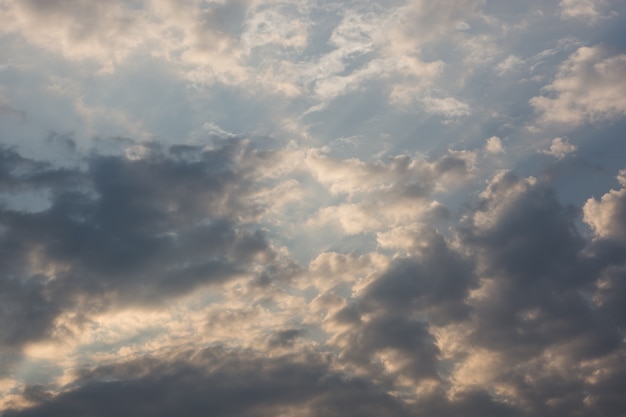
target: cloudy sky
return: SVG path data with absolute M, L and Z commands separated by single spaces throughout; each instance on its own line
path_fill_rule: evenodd
M 4 417 L 162 416 L 313 417 L 626 416 L 626 81 L 626 3 L 620 0 L 378 0 L 0 0 L 0 415 Z

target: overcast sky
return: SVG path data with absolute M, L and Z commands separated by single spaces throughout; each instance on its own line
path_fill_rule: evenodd
M 626 9 L 622 0 L 379 0 L 0 0 L 0 417 L 164 416 L 319 417 L 626 416 Z

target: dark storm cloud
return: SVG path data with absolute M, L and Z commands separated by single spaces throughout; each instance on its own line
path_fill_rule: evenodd
M 38 221 L 33 213 L 19 212 L 9 209 L 0 203 L 0 269 L 2 273 L 0 280 L 0 342 L 5 348 L 18 346 L 26 341 L 44 335 L 48 330 L 54 318 L 60 312 L 60 306 L 50 299 L 50 288 L 47 277 L 35 271 L 24 274 L 25 266 L 29 264 L 32 251 L 37 249 L 41 243 L 39 239 Z M 46 163 L 35 161 L 22 157 L 13 149 L 0 148 L 0 196 L 8 200 L 17 193 L 51 188 L 55 191 L 61 193 L 82 183 L 84 179 L 80 173 L 69 170 L 58 170 Z
M 542 185 L 524 185 L 515 196 L 503 195 L 524 182 L 507 173 L 490 185 L 490 194 L 478 211 L 488 215 L 492 223 L 485 227 L 470 226 L 462 232 L 465 245 L 475 251 L 482 266 L 484 276 L 494 278 L 494 292 L 477 307 L 479 322 L 476 328 L 477 341 L 501 350 L 509 348 L 518 353 L 535 354 L 536 350 L 578 336 L 584 339 L 591 355 L 596 341 L 599 355 L 606 353 L 605 349 L 614 349 L 619 343 L 619 336 L 600 324 L 600 318 L 595 315 L 580 292 L 597 277 L 582 253 L 585 243 L 578 233 L 574 223 L 578 214 L 578 210 L 561 206 L 552 190 Z M 506 207 L 495 207 L 500 204 Z
M 513 386 L 532 412 L 527 414 L 541 416 L 564 415 L 615 415 L 615 405 L 596 409 L 583 403 L 589 392 L 597 390 L 597 383 L 589 382 L 582 365 L 586 361 L 608 361 L 615 355 L 621 356 L 624 351 L 623 333 L 617 325 L 616 298 L 626 301 L 618 283 L 615 292 L 603 303 L 589 294 L 607 269 L 616 272 L 609 262 L 601 262 L 588 252 L 595 244 L 586 241 L 578 234 L 575 222 L 580 216 L 579 210 L 561 205 L 552 189 L 541 183 L 526 182 L 509 173 L 495 179 L 490 185 L 480 206 L 470 217 L 471 223 L 461 228 L 461 237 L 465 247 L 474 252 L 482 275 L 490 281 L 480 299 L 472 302 L 472 329 L 471 344 L 503 355 L 508 369 L 499 376 L 499 382 Z M 536 364 L 556 359 L 566 372 L 541 372 Z M 615 391 L 608 390 L 599 397 L 614 398 Z M 609 375 L 616 370 L 603 369 Z M 623 363 L 617 371 L 623 373 Z
M 295 355 L 268 357 L 247 351 L 235 352 L 215 347 L 199 352 L 188 352 L 169 359 L 145 359 L 84 370 L 72 389 L 55 396 L 39 386 L 27 386 L 23 393 L 34 405 L 28 409 L 6 411 L 3 417 L 108 416 L 168 416 L 182 414 L 189 417 L 210 415 L 224 417 L 294 415 L 310 417 L 394 417 L 432 415 L 451 417 L 468 417 L 488 415 L 518 416 L 520 412 L 511 406 L 494 401 L 489 394 L 482 391 L 467 392 L 452 400 L 438 394 L 423 397 L 415 404 L 407 404 L 369 380 L 353 376 L 347 376 L 333 370 L 327 356 L 306 352 Z
M 58 170 L 48 164 L 28 159 L 9 149 L 0 151 L 0 186 L 6 199 L 15 198 L 17 191 L 26 190 L 47 192 L 50 197 L 49 207 L 36 212 L 0 207 L 0 266 L 3 273 L 0 282 L 3 309 L 0 313 L 0 344 L 7 346 L 16 346 L 48 335 L 55 317 L 64 309 L 73 308 L 79 295 L 91 298 L 90 308 L 97 309 L 112 304 L 152 304 L 186 293 L 200 285 L 222 282 L 247 271 L 257 255 L 262 255 L 266 262 L 271 262 L 273 254 L 263 232 L 239 223 L 238 219 L 260 209 L 244 202 L 250 185 L 247 177 L 255 167 L 240 168 L 237 161 L 246 146 L 243 141 L 233 140 L 211 150 L 187 149 L 194 158 L 183 158 L 176 149 L 170 154 L 155 148 L 145 158 L 133 160 L 120 156 L 92 156 L 87 159 L 87 169 Z
M 190 417 L 211 415 L 220 417 L 294 415 L 310 417 L 394 417 L 432 415 L 451 417 L 468 417 L 488 415 L 518 416 L 522 414 L 512 406 L 495 401 L 488 393 L 478 390 L 466 392 L 453 399 L 437 394 L 425 396 L 416 403 L 407 404 L 397 397 L 389 395 L 381 386 L 363 378 L 345 375 L 333 370 L 327 356 L 309 352 L 292 355 L 269 357 L 248 351 L 234 352 L 215 347 L 203 351 L 180 354 L 173 358 L 160 360 L 146 358 L 134 362 L 120 363 L 82 371 L 73 388 L 55 396 L 40 386 L 26 386 L 23 394 L 34 405 L 27 409 L 6 411 L 3 417 L 108 416 L 167 416 L 183 414 Z
M 210 415 L 219 416 L 274 416 L 284 412 L 313 417 L 346 416 L 409 416 L 404 404 L 361 378 L 346 378 L 329 369 L 329 362 L 321 356 L 311 353 L 299 357 L 289 356 L 270 358 L 246 352 L 234 353 L 218 348 L 211 348 L 204 351 L 182 355 L 172 360 L 160 361 L 144 359 L 138 362 L 103 367 L 84 372 L 77 388 L 48 400 L 46 393 L 28 391 L 30 398 L 39 404 L 27 410 L 5 412 L 4 417 L 48 416 L 159 416 L 184 415 L 189 417 Z

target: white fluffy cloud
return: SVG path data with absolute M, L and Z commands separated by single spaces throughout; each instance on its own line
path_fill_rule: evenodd
M 493 154 L 497 154 L 504 153 L 504 148 L 502 144 L 502 142 L 500 138 L 496 136 L 492 136 L 486 140 L 485 149 L 487 153 Z
M 595 123 L 618 118 L 626 115 L 626 55 L 611 53 L 609 48 L 599 45 L 591 47 L 581 47 L 563 62 L 554 81 L 543 88 L 545 95 L 534 97 L 529 101 L 539 114 L 540 122 L 577 126 L 583 123 Z
M 604 194 L 599 200 L 592 198 L 588 199 L 583 208 L 584 217 L 584 221 L 590 225 L 598 238 L 614 238 L 622 241 L 626 241 L 626 170 L 621 170 L 617 178 L 622 188 L 617 190 L 613 189 Z
M 568 154 L 574 152 L 577 148 L 576 146 L 570 143 L 568 138 L 557 137 L 553 139 L 549 149 L 545 150 L 541 150 L 540 153 L 552 156 L 559 160 L 564 158 Z

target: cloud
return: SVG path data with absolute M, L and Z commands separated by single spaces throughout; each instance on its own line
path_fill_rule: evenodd
M 480 283 L 468 299 L 472 312 L 472 324 L 461 326 L 468 334 L 470 355 L 456 371 L 460 383 L 491 387 L 522 407 L 535 410 L 536 415 L 549 415 L 548 408 L 569 412 L 580 409 L 580 402 L 595 385 L 589 379 L 592 371 L 583 365 L 589 361 L 610 363 L 622 350 L 622 341 L 615 323 L 589 305 L 581 291 L 593 283 L 602 274 L 595 259 L 584 256 L 585 243 L 574 227 L 576 212 L 559 204 L 552 190 L 539 182 L 518 179 L 510 174 L 499 174 L 489 185 L 483 196 L 486 200 L 470 217 L 468 227 L 461 235 L 465 247 L 475 249 Z M 485 379 L 471 382 L 469 368 L 481 373 Z M 546 374 L 537 373 L 538 366 L 551 370 Z M 484 362 L 487 357 L 496 359 L 490 364 Z M 456 330 L 457 338 L 465 332 Z
M 51 336 L 55 320 L 62 311 L 76 307 L 84 297 L 93 301 L 89 308 L 95 312 L 117 305 L 158 304 L 167 298 L 180 296 L 202 285 L 224 282 L 242 275 L 255 275 L 251 266 L 271 263 L 275 255 L 262 230 L 247 226 L 262 208 L 241 200 L 254 191 L 245 178 L 258 175 L 253 161 L 258 155 L 254 150 L 246 156 L 246 141 L 234 139 L 212 149 L 174 147 L 165 152 L 158 147 L 131 147 L 131 157 L 94 155 L 88 158 L 86 169 L 60 169 L 19 156 L 16 152 L 4 149 L 2 155 L 2 175 L 3 191 L 10 194 L 22 189 L 46 190 L 51 199 L 48 207 L 38 212 L 23 212 L 3 207 L 0 213 L 3 254 L 0 264 L 5 274 L 2 282 L 4 303 L 11 308 L 2 310 L 1 344 L 11 346 Z M 15 322 L 14 315 L 23 321 Z
M 354 158 L 343 160 L 330 157 L 316 150 L 308 152 L 306 161 L 312 175 L 333 194 L 345 200 L 329 206 L 321 207 L 313 217 L 309 218 L 307 224 L 314 229 L 327 224 L 337 226 L 347 234 L 355 235 L 364 232 L 381 232 L 406 223 L 418 221 L 423 217 L 432 219 L 443 218 L 447 215 L 445 207 L 430 198 L 436 192 L 445 192 L 471 180 L 476 170 L 476 153 L 471 151 L 457 151 L 449 150 L 439 158 L 429 161 L 418 157 L 412 158 L 407 155 L 399 155 L 369 163 Z
M 241 22 L 245 15 L 245 2 L 213 3 L 201 10 L 197 9 L 198 3 L 192 0 L 181 4 L 163 0 L 136 3 L 120 1 L 101 3 L 85 0 L 74 2 L 62 0 L 51 1 L 29 0 L 24 2 L 18 1 L 7 1 L 3 3 L 3 27 L 5 33 L 17 33 L 32 44 L 54 53 L 58 53 L 70 60 L 95 62 L 103 73 L 112 73 L 133 54 L 146 51 L 180 64 L 188 77 L 199 82 L 212 82 L 216 80 L 227 83 L 243 79 L 248 75 L 238 59 L 243 52 L 238 42 L 240 30 L 234 32 L 230 29 L 241 27 Z
M 466 104 L 452 97 L 440 98 L 427 97 L 423 101 L 425 111 L 429 113 L 442 115 L 448 117 L 453 117 L 466 116 L 470 114 L 469 106 Z
M 328 343 L 339 348 L 338 359 L 341 367 L 372 380 L 387 381 L 398 389 L 424 389 L 432 394 L 431 386 L 437 392 L 442 383 L 439 372 L 438 348 L 429 327 L 434 323 L 443 324 L 465 319 L 469 311 L 463 301 L 474 282 L 471 262 L 448 246 L 443 237 L 430 227 L 426 226 L 411 233 L 407 231 L 407 237 L 413 240 L 412 251 L 406 255 L 393 260 L 381 262 L 384 258 L 371 254 L 360 257 L 330 254 L 318 259 L 311 265 L 318 271 L 327 273 L 329 277 L 323 280 L 317 277 L 316 282 L 328 282 L 330 277 L 347 274 L 359 277 L 353 288 L 353 300 L 346 300 L 333 294 L 334 288 L 328 284 L 317 287 L 326 291 L 315 300 L 311 323 L 319 319 L 323 330 L 329 335 Z M 324 269 L 320 271 L 321 261 L 325 261 Z
M 600 0 L 601 1 L 587 0 L 561 0 L 559 4 L 561 11 L 561 17 L 564 19 L 573 19 L 582 20 L 591 23 L 596 23 L 603 18 L 609 17 L 614 15 L 614 12 L 607 16 L 603 16 L 600 9 L 604 6 L 606 6 L 606 1 Z
M 591 226 L 597 238 L 612 239 L 616 239 L 626 243 L 626 225 L 625 221 L 626 217 L 626 170 L 621 170 L 617 178 L 622 188 L 617 190 L 613 189 L 606 193 L 598 200 L 594 198 L 588 199 L 583 207 L 584 221 Z
M 609 49 L 600 45 L 589 47 L 581 47 L 561 64 L 555 80 L 543 88 L 546 95 L 533 97 L 529 102 L 539 114 L 540 123 L 549 123 L 577 125 L 585 123 L 596 123 L 621 117 L 626 115 L 626 102 L 624 98 L 626 90 L 626 55 L 611 53 Z
M 510 55 L 502 61 L 496 66 L 496 70 L 497 74 L 501 76 L 503 75 L 524 63 L 522 59 L 514 55 Z
M 398 97 L 399 90 L 420 88 L 410 96 L 418 95 L 441 74 L 444 64 L 441 60 L 426 61 L 419 56 L 419 47 L 443 34 L 462 36 L 456 28 L 461 18 L 476 12 L 482 1 L 453 1 L 448 5 L 431 6 L 416 2 L 378 6 L 377 13 L 369 13 L 367 5 L 351 5 L 341 10 L 340 20 L 330 27 L 315 24 L 314 20 L 337 6 L 327 4 L 299 2 L 288 4 L 260 1 L 209 2 L 188 1 L 180 4 L 165 0 L 130 3 L 119 1 L 98 4 L 88 1 L 77 2 L 29 0 L 25 2 L 11 1 L 4 2 L 4 32 L 17 34 L 31 44 L 74 61 L 97 63 L 102 73 L 112 73 L 137 57 L 147 55 L 164 60 L 190 82 L 196 85 L 224 84 L 234 87 L 245 85 L 254 90 L 294 98 L 313 92 L 315 100 L 311 105 L 312 110 L 322 108 L 335 98 L 363 89 L 383 80 L 392 84 L 395 92 L 390 98 L 393 103 L 412 101 L 409 97 Z M 434 108 L 436 113 L 466 111 L 454 97 L 434 98 L 427 96 L 428 108 Z M 312 28 L 325 32 L 327 39 L 318 39 L 312 36 Z M 414 20 L 420 21 L 419 32 L 415 33 Z M 320 53 L 304 55 L 307 48 Z
M 298 356 L 280 356 L 270 360 L 250 352 L 233 353 L 217 347 L 197 352 L 184 353 L 165 360 L 143 360 L 87 370 L 82 373 L 80 387 L 50 399 L 40 396 L 36 406 L 22 411 L 7 411 L 6 416 L 37 416 L 108 415 L 112 413 L 120 416 L 141 415 L 165 416 L 181 412 L 188 416 L 205 415 L 207 410 L 219 416 L 270 416 L 295 412 L 312 417 L 348 415 L 378 416 L 409 415 L 401 402 L 378 389 L 369 382 L 359 378 L 346 378 L 329 369 L 329 364 L 324 358 L 314 354 Z
M 387 314 L 411 314 L 420 316 L 432 323 L 436 323 L 459 320 L 467 311 L 463 301 L 474 279 L 471 273 L 472 267 L 471 263 L 449 246 L 442 236 L 430 227 L 415 230 L 413 237 L 415 241 L 414 246 L 417 250 L 405 259 L 398 258 L 384 274 L 365 289 L 364 303 L 380 309 Z
M 576 146 L 571 144 L 568 138 L 557 137 L 553 139 L 549 149 L 547 150 L 541 150 L 540 153 L 552 156 L 559 160 L 564 158 L 568 154 L 574 152 L 577 148 Z
M 379 270 L 387 265 L 388 261 L 385 256 L 376 252 L 362 255 L 350 254 L 345 254 L 334 252 L 327 252 L 319 254 L 309 265 L 306 274 L 301 277 L 301 284 L 303 287 L 314 286 L 319 290 L 321 294 L 325 294 L 328 290 L 332 290 L 346 283 L 351 283 L 360 282 L 361 284 L 369 282 L 377 276 Z
M 486 141 L 485 149 L 487 153 L 494 154 L 504 153 L 504 148 L 503 146 L 500 138 L 496 136 L 489 137 Z
M 29 42 L 54 52 L 58 52 L 70 59 L 93 59 L 101 62 L 104 68 L 109 71 L 132 51 L 145 41 L 145 33 L 142 29 L 147 22 L 142 11 L 129 9 L 121 2 L 99 3 L 88 1 L 71 2 L 62 0 L 51 1 L 30 0 L 26 1 L 3 1 L 3 15 L 2 24 L 4 32 L 15 32 L 25 37 Z
M 307 165 L 313 176 L 333 194 L 345 194 L 349 199 L 373 193 L 379 193 L 395 199 L 417 199 L 427 196 L 436 188 L 444 188 L 463 182 L 472 172 L 475 168 L 475 153 L 471 151 L 461 151 L 449 150 L 442 156 L 431 161 L 418 157 L 413 158 L 407 155 L 398 155 L 368 163 L 355 158 L 347 159 L 339 159 L 330 157 L 316 150 L 312 150 L 307 156 Z
M 183 412 L 191 416 L 210 408 L 219 415 L 278 415 L 297 411 L 306 415 L 418 415 L 435 412 L 446 417 L 491 412 L 541 417 L 578 410 L 609 413 L 621 407 L 619 377 L 625 372 L 620 364 L 623 296 L 621 259 L 609 255 L 601 241 L 624 237 L 604 231 L 625 229 L 617 214 L 599 216 L 598 212 L 615 213 L 620 191 L 611 190 L 599 201 L 590 199 L 583 208 L 584 218 L 596 231 L 598 239 L 587 242 L 574 226 L 581 211 L 561 204 L 549 184 L 503 171 L 492 177 L 476 202 L 467 206 L 459 224 L 444 234 L 429 225 L 402 221 L 385 233 L 383 224 L 376 227 L 380 248 L 367 254 L 323 252 L 305 267 L 290 266 L 264 232 L 253 229 L 245 196 L 268 179 L 263 161 L 276 163 L 272 151 L 263 157 L 248 142 L 233 138 L 210 148 L 184 146 L 167 149 L 146 145 L 139 158 L 91 156 L 85 169 L 70 169 L 59 179 L 42 183 L 54 190 L 49 208 L 32 214 L 3 210 L 3 268 L 18 277 L 1 281 L 9 312 L 3 318 L 3 346 L 27 346 L 23 353 L 53 358 L 60 353 L 43 343 L 65 332 L 64 340 L 84 338 L 73 349 L 104 338 L 120 350 L 93 347 L 88 367 L 73 363 L 59 385 L 25 386 L 4 415 L 15 416 L 105 414 L 135 415 Z M 312 153 L 310 164 L 322 164 L 327 175 L 319 178 L 329 187 L 345 178 L 345 187 L 336 190 L 355 199 L 373 184 L 385 185 L 373 194 L 385 192 L 394 181 L 414 163 L 431 173 L 447 173 L 460 163 L 450 154 L 432 162 L 401 159 L 372 164 L 352 160 L 347 170 L 331 169 L 338 161 Z M 5 183 L 28 184 L 33 175 L 54 178 L 55 168 L 5 151 Z M 169 312 L 147 315 L 154 308 L 183 298 L 192 296 Z M 75 315 L 88 319 L 97 331 L 83 330 Z M 208 294 L 214 294 L 212 303 L 192 307 Z M 214 292 L 198 291 L 209 284 L 218 285 Z M 225 198 L 236 184 L 238 197 Z M 378 249 L 395 250 L 390 257 Z

